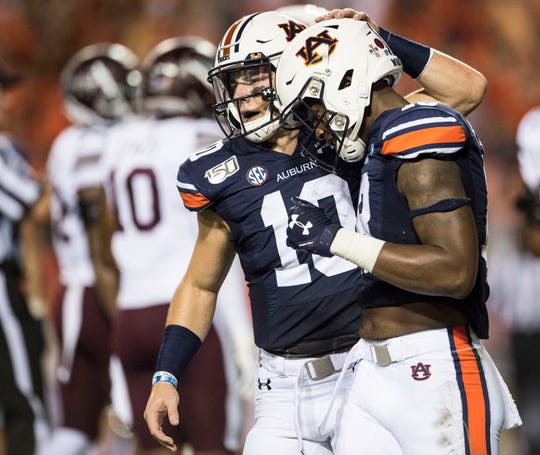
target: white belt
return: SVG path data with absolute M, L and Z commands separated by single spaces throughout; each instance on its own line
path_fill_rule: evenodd
M 321 380 L 335 373 L 339 373 L 343 367 L 347 356 L 347 352 L 329 354 L 319 358 L 287 358 L 271 354 L 261 349 L 260 356 L 262 365 L 269 370 L 282 376 L 298 376 L 303 368 L 307 377 L 312 380 Z
M 450 345 L 447 328 L 428 330 L 410 334 L 377 342 L 361 339 L 353 348 L 352 360 L 369 360 L 378 365 L 384 366 L 426 353 L 450 349 Z M 477 341 L 476 335 L 471 332 L 472 339 Z
M 366 348 L 369 350 L 362 354 L 363 358 L 370 360 L 380 366 L 385 366 L 395 362 L 403 361 L 408 358 L 415 356 L 420 352 L 416 343 L 392 342 L 393 343 L 376 344 L 368 342 Z
M 319 358 L 287 358 L 280 356 L 271 354 L 261 349 L 260 352 L 260 362 L 263 367 L 281 376 L 290 376 L 297 377 L 294 388 L 294 414 L 295 426 L 298 439 L 298 450 L 300 454 L 304 454 L 299 408 L 301 399 L 302 390 L 306 379 L 308 378 L 315 381 L 324 379 L 335 373 L 341 373 L 346 362 L 350 351 L 330 354 Z

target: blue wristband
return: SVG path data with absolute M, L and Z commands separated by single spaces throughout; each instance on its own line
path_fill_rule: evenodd
M 390 32 L 382 27 L 379 26 L 379 34 L 381 37 L 388 45 L 392 51 L 402 62 L 404 72 L 415 79 L 421 75 L 429 61 L 431 53 L 430 47 L 416 42 Z
M 178 381 L 187 368 L 189 363 L 201 345 L 203 343 L 197 335 L 187 328 L 179 325 L 169 325 L 165 328 L 155 368 L 156 375 L 160 372 L 168 372 Z
M 176 389 L 178 385 L 178 381 L 176 377 L 172 374 L 170 372 L 164 371 L 158 371 L 153 375 L 152 380 L 152 387 L 155 383 L 160 382 L 167 382 L 171 383 L 174 387 Z

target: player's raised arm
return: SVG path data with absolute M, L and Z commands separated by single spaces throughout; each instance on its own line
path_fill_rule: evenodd
M 466 115 L 473 111 L 481 102 L 487 89 L 487 82 L 485 78 L 480 72 L 463 62 L 433 48 L 430 59 L 421 75 L 416 80 L 423 88 L 404 96 L 411 104 L 420 101 L 434 101 L 443 103 Z
M 417 81 L 421 88 L 405 96 L 409 102 L 432 101 L 443 103 L 466 115 L 473 111 L 481 103 L 487 88 L 487 82 L 485 78 L 479 71 L 465 63 L 440 51 L 398 35 L 389 31 L 375 23 L 367 13 L 349 8 L 332 10 L 316 19 L 317 22 L 334 18 L 350 18 L 367 22 L 383 38 L 394 53 L 402 62 L 404 72 Z
M 174 440 L 163 432 L 162 424 L 166 416 L 172 425 L 178 425 L 179 421 L 178 405 L 179 397 L 176 388 L 183 373 L 205 338 L 211 326 L 216 304 L 217 294 L 234 258 L 235 253 L 230 242 L 228 227 L 220 217 L 210 210 L 206 210 L 198 214 L 198 224 L 199 230 L 197 239 L 188 269 L 174 294 L 168 311 L 167 322 L 156 366 L 156 371 L 152 380 L 153 386 L 144 414 L 150 433 L 161 445 L 175 452 L 177 448 Z

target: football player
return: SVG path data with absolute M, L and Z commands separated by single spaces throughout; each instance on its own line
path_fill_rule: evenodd
M 356 227 L 348 226 L 318 200 L 301 196 L 293 200 L 287 231 L 287 244 L 300 251 L 328 258 L 342 257 L 363 269 L 358 300 L 363 310 L 358 332 L 361 339 L 352 349 L 348 361 L 356 366 L 337 426 L 335 454 L 384 453 L 397 442 L 403 454 L 497 454 L 501 429 L 520 425 L 519 415 L 508 390 L 480 339 L 488 337 L 488 316 L 485 303 L 489 293 L 485 258 L 487 202 L 482 145 L 464 116 L 445 105 L 428 101 L 411 104 L 392 88 L 401 76 L 402 65 L 370 24 L 345 17 L 323 21 L 300 33 L 283 53 L 276 73 L 276 90 L 284 106 L 282 116 L 286 128 L 301 128 L 307 136 L 301 149 L 324 168 L 336 172 L 342 164 L 350 167 L 362 162 L 360 197 Z M 311 136 L 331 145 L 335 152 L 330 164 L 309 142 Z
M 215 45 L 200 37 L 172 37 L 156 45 L 144 59 L 141 65 L 142 81 L 137 92 L 136 102 L 138 117 L 117 126 L 110 132 L 103 167 L 106 180 L 107 212 L 109 219 L 103 226 L 112 226 L 114 230 L 105 235 L 111 239 L 101 243 L 111 247 L 111 257 L 119 272 L 119 286 L 116 300 L 115 349 L 124 371 L 130 402 L 130 414 L 127 420 L 135 435 L 139 453 L 157 453 L 164 450 L 148 433 L 143 417 L 147 394 L 159 349 L 169 303 L 181 277 L 188 268 L 189 253 L 193 248 L 197 236 L 195 216 L 183 209 L 174 186 L 178 164 L 195 151 L 224 136 L 214 120 L 210 119 L 215 98 L 206 77 L 215 53 Z M 226 448 L 235 452 L 243 440 L 242 402 L 228 396 L 224 367 L 224 354 L 230 370 L 237 366 L 231 357 L 244 359 L 239 363 L 242 376 L 235 377 L 231 392 L 236 395 L 240 385 L 245 398 L 252 394 L 256 358 L 249 320 L 244 281 L 238 265 L 232 271 L 221 291 L 217 313 L 222 317 L 234 317 L 231 330 L 222 322 L 220 335 L 231 341 L 223 354 L 217 332 L 213 327 L 178 388 L 185 398 L 183 412 L 184 418 L 179 426 L 169 429 L 182 444 L 191 446 L 196 454 L 224 454 Z M 236 415 L 227 414 L 236 403 Z
M 286 131 L 279 126 L 280 101 L 275 92 L 274 72 L 282 51 L 306 26 L 280 12 L 261 12 L 241 18 L 227 30 L 218 48 L 214 67 L 209 73 L 218 101 L 214 109 L 228 138 L 194 154 L 180 167 L 177 186 L 186 207 L 197 214 L 199 233 L 189 266 L 172 300 L 145 416 L 151 434 L 167 448 L 176 450 L 175 441 L 161 429 L 166 415 L 174 426 L 184 417 L 178 411 L 179 396 L 175 389 L 191 359 L 208 333 L 220 285 L 237 253 L 248 282 L 256 344 L 260 350 L 254 427 L 249 432 L 244 449 L 244 454 L 332 454 L 335 415 L 328 416 L 326 428 L 319 427 L 325 418 L 340 372 L 344 370 L 343 382 L 347 383 L 353 372 L 345 363 L 348 351 L 358 340 L 357 329 L 361 319 L 358 297 L 362 289 L 362 270 L 350 262 L 338 257 L 327 258 L 294 250 L 286 245 L 287 210 L 291 197 L 300 195 L 327 207 L 345 226 L 354 229 L 359 191 L 358 166 L 350 165 L 339 175 L 325 172 L 302 153 L 298 146 L 299 130 Z M 459 87 L 463 77 L 484 80 L 477 72 L 463 65 L 463 71 L 448 73 Z M 311 144 L 324 154 L 326 142 L 311 138 Z M 471 104 L 480 102 L 485 88 L 481 82 Z M 457 92 L 451 83 L 456 104 L 471 93 Z M 422 60 L 429 74 L 429 47 L 428 56 Z M 340 390 L 334 401 L 338 403 L 343 395 Z
M 56 377 L 61 412 L 51 438 L 40 453 L 47 454 L 78 454 L 86 451 L 99 435 L 101 415 L 110 398 L 109 362 L 111 350 L 112 288 L 107 286 L 96 289 L 97 262 L 91 255 L 87 234 L 91 229 L 95 218 L 91 207 L 95 203 L 90 196 L 94 188 L 102 184 L 101 163 L 108 130 L 114 124 L 132 113 L 132 104 L 138 77 L 138 59 L 130 49 L 118 43 L 96 43 L 83 48 L 73 55 L 63 68 L 60 79 L 66 114 L 71 123 L 53 142 L 47 163 L 48 188 L 44 202 L 49 208 L 53 249 L 58 263 L 61 288 L 54 304 L 52 318 L 60 344 Z

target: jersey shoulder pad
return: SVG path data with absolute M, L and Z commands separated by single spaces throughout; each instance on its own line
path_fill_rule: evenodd
M 70 166 L 80 142 L 81 133 L 79 127 L 73 126 L 68 126 L 59 133 L 52 142 L 51 147 L 47 161 L 47 171 L 49 175 L 53 174 L 60 168 Z
M 76 145 L 81 135 L 81 131 L 79 127 L 73 126 L 68 126 L 61 131 L 54 139 L 51 146 L 51 152 L 53 152 L 57 149 L 67 149 Z
M 195 211 L 201 211 L 215 203 L 223 190 L 224 183 L 229 177 L 238 172 L 239 168 L 237 157 L 230 151 L 229 142 L 220 140 L 190 155 L 187 160 L 181 164 L 178 173 L 177 184 L 177 188 L 185 206 L 188 210 Z
M 425 102 L 407 105 L 397 111 L 387 119 L 380 130 L 380 154 L 384 156 L 390 156 L 402 159 L 412 159 L 422 156 L 446 156 L 456 153 L 464 147 L 468 138 L 469 131 L 462 116 L 454 110 L 441 104 Z

